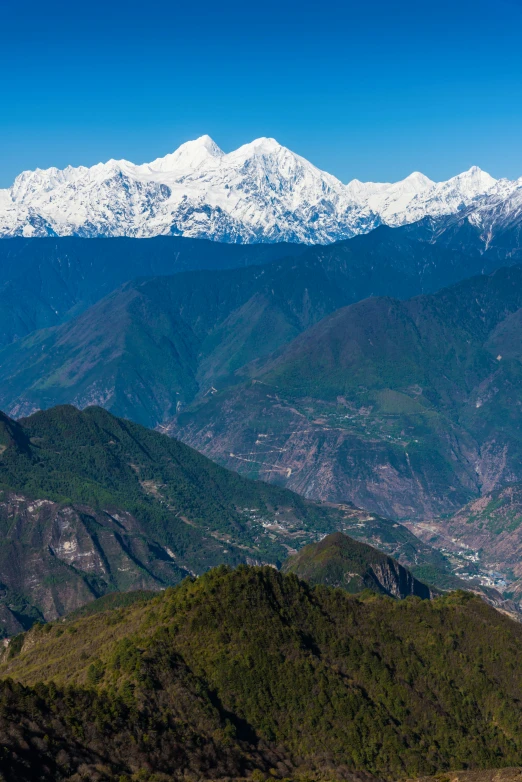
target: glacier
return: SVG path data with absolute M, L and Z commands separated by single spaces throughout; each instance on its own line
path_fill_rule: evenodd
M 418 171 L 396 183 L 376 183 L 353 180 L 346 184 L 270 138 L 260 138 L 225 154 L 208 135 L 182 144 L 172 153 L 140 166 L 125 160 L 112 160 L 92 166 L 40 169 L 21 173 L 10 188 L 0 190 L 0 237 L 81 236 L 85 237 L 114 236 L 149 237 L 160 235 L 174 235 L 240 243 L 288 241 L 312 244 L 326 244 L 367 232 L 382 224 L 397 226 L 432 217 L 463 213 L 490 236 L 500 224 L 514 223 L 522 219 L 522 180 L 496 180 L 477 166 L 444 182 L 434 182 Z

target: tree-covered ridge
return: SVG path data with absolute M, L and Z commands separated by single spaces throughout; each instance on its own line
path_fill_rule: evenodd
M 431 595 L 430 588 L 418 580 L 396 560 L 373 547 L 349 537 L 337 531 L 327 536 L 317 543 L 307 545 L 283 563 L 282 572 L 293 573 L 310 583 L 342 588 L 351 593 L 359 593 L 365 589 L 399 598 L 415 595 L 423 599 L 429 599 Z
M 297 768 L 311 772 L 330 769 L 332 779 L 352 770 L 364 770 L 388 779 L 440 772 L 448 769 L 505 767 L 522 764 L 522 627 L 469 594 L 457 593 L 430 601 L 409 598 L 400 602 L 377 596 L 360 600 L 338 589 L 310 585 L 271 569 L 240 566 L 235 572 L 223 566 L 151 600 L 67 623 L 38 627 L 11 642 L 0 672 L 25 686 L 3 683 L 2 734 L 6 737 L 14 720 L 30 734 L 45 713 L 54 737 L 32 752 L 38 763 L 64 748 L 70 759 L 81 754 L 89 765 L 98 752 L 98 762 L 114 775 L 136 773 L 140 767 L 177 779 L 189 768 L 205 777 L 205 760 L 195 747 L 208 747 L 211 732 L 218 776 L 230 775 L 222 751 L 236 769 L 273 768 L 275 777 L 291 777 Z M 173 759 L 172 750 L 182 725 L 193 739 Z M 6 754 L 12 759 L 17 739 L 12 731 Z M 124 756 L 120 747 L 125 741 L 133 749 Z M 174 724 L 166 715 L 175 703 Z M 99 731 L 107 729 L 103 748 Z M 31 711 L 33 723 L 29 727 L 26 714 Z
M 22 237 L 0 243 L 0 297 L 3 306 L 0 312 L 0 345 L 5 345 L 22 338 L 34 330 L 56 325 L 71 319 L 119 286 L 131 279 L 147 276 L 173 275 L 191 270 L 207 270 L 228 269 L 268 263 L 277 259 L 301 254 L 306 248 L 300 244 L 238 245 L 182 237 L 164 236 L 144 240 L 124 237 L 99 238 L 61 237 L 52 240 Z
M 279 564 L 302 545 L 366 515 L 353 507 L 345 510 L 314 504 L 284 489 L 245 479 L 215 464 L 192 449 L 167 436 L 117 418 L 101 408 L 89 408 L 81 412 L 69 405 L 41 412 L 17 422 L 3 416 L 0 421 L 0 635 L 14 635 L 37 620 L 52 620 L 108 593 L 135 590 L 158 590 L 177 583 L 189 573 L 198 574 L 223 562 L 234 566 L 242 562 Z M 419 543 L 419 553 L 431 550 L 402 527 L 401 546 Z M 383 531 L 389 526 L 391 538 L 401 537 L 384 519 L 378 521 Z
M 151 532 L 167 542 L 171 541 L 172 529 L 181 526 L 214 530 L 253 542 L 253 536 L 248 530 L 246 510 L 253 509 L 271 516 L 278 510 L 283 520 L 292 515 L 305 525 L 340 517 L 335 510 L 313 504 L 288 491 L 245 479 L 215 464 L 189 447 L 171 438 L 114 416 L 101 408 L 92 407 L 82 411 L 68 405 L 36 413 L 28 418 L 6 424 L 15 428 L 16 436 L 11 445 L 2 453 L 0 461 L 0 488 L 20 490 L 35 498 L 47 498 L 60 502 L 86 503 L 96 507 L 117 506 L 147 518 Z M 270 548 L 270 542 L 260 541 L 259 553 Z

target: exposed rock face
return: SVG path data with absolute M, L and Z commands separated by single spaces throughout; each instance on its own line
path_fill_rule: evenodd
M 109 592 L 136 590 L 157 590 L 179 582 L 188 574 L 199 575 L 218 564 L 279 564 L 303 545 L 335 530 L 353 528 L 395 555 L 445 568 L 445 562 L 400 525 L 356 508 L 314 504 L 292 493 L 264 483 L 248 481 L 224 469 L 174 439 L 118 418 L 97 407 L 80 412 L 69 405 L 44 411 L 17 422 L 0 413 L 0 605 L 0 636 L 14 633 L 38 620 L 54 619 Z
M 446 460 L 451 463 L 452 470 L 433 469 L 433 452 L 404 448 L 403 438 L 386 437 L 389 417 L 379 416 L 372 408 L 348 410 L 340 403 L 324 404 L 323 400 L 286 398 L 261 382 L 231 390 L 179 416 L 166 430 L 220 463 L 243 474 L 285 486 L 309 498 L 338 503 L 346 501 L 388 517 L 399 519 L 432 516 L 450 512 L 478 492 L 476 474 L 462 454 L 463 444 L 450 431 L 441 445 Z M 384 419 L 386 430 L 379 431 L 380 419 Z M 459 453 L 460 462 L 453 457 Z
M 33 500 L 15 492 L 4 492 L 0 505 L 0 528 L 3 534 L 0 550 L 0 619 L 6 633 L 11 634 L 27 627 L 36 619 L 52 620 L 102 595 L 114 590 L 159 589 L 176 582 L 189 572 L 178 566 L 167 550 L 147 539 L 142 526 L 129 512 L 113 509 L 95 510 L 89 506 L 60 504 L 46 499 Z
M 460 558 L 461 562 L 460 569 L 464 575 L 480 579 L 485 586 L 496 588 L 509 595 L 519 604 L 522 600 L 522 484 L 515 483 L 485 494 L 471 502 L 449 517 L 408 524 L 409 528 L 423 540 Z
M 342 588 L 350 592 L 357 592 L 367 589 L 401 599 L 412 595 L 428 600 L 432 595 L 432 590 L 414 577 L 411 573 L 396 560 L 367 545 L 338 532 L 327 536 L 319 543 L 306 546 L 297 554 L 286 561 L 282 568 L 283 572 L 295 574 L 311 583 Z

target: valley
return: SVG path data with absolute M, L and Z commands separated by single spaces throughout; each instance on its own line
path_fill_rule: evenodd
M 220 564 L 270 564 L 276 567 L 307 543 L 315 542 L 334 530 L 357 530 L 408 564 L 425 564 L 445 578 L 446 560 L 403 527 L 352 506 L 313 503 L 285 489 L 244 478 L 222 468 L 176 440 L 113 416 L 100 408 L 91 407 L 82 412 L 69 405 L 38 413 L 18 422 L 3 416 L 0 420 L 0 537 L 0 632 L 4 637 L 28 628 L 36 621 L 51 621 L 107 594 L 137 590 L 161 591 L 191 575 L 199 575 Z
M 234 472 L 292 490 L 338 515 L 314 527 L 303 526 L 300 519 L 264 511 L 258 502 L 235 505 L 239 527 L 224 529 L 210 526 L 198 540 L 203 556 L 181 554 L 171 540 L 151 536 L 133 509 L 116 502 L 99 510 L 88 494 L 75 496 L 68 508 L 78 530 L 98 524 L 110 543 L 89 543 L 92 562 L 105 555 L 104 573 L 64 575 L 65 589 L 54 587 L 32 601 L 22 580 L 11 580 L 6 626 L 17 628 L 30 624 L 46 604 L 47 616 L 59 615 L 82 600 L 95 598 L 123 584 L 118 557 L 128 562 L 128 587 L 158 589 L 219 562 L 278 562 L 316 537 L 339 529 L 386 552 L 436 586 L 469 586 L 516 613 L 518 600 L 516 580 L 499 557 L 470 562 L 464 546 L 444 545 L 445 530 L 433 535 L 423 525 L 450 518 L 469 503 L 521 478 L 519 474 L 520 266 L 496 268 L 506 260 L 498 236 L 484 253 L 480 233 L 467 217 L 449 217 L 396 228 L 381 226 L 368 234 L 326 247 L 305 247 L 285 245 L 220 245 L 182 238 L 139 240 L 59 239 L 17 240 L 5 254 L 5 276 L 38 268 L 58 270 L 52 286 L 39 292 L 49 300 L 70 275 L 61 311 L 57 306 L 54 325 L 11 340 L 0 352 L 0 406 L 16 418 L 56 405 L 97 406 L 181 440 Z M 144 477 L 140 490 L 174 521 L 177 540 L 199 534 L 199 523 L 168 499 L 164 482 Z M 122 544 L 114 526 L 114 512 L 132 514 Z M 126 269 L 154 272 L 149 276 L 117 286 Z M 32 503 L 24 484 L 7 486 L 18 492 L 27 509 Z M 107 275 L 110 242 L 117 242 L 112 277 Z M 91 270 L 83 275 L 90 243 L 94 241 Z M 19 513 L 7 495 L 6 519 Z M 33 499 L 57 501 L 61 496 L 36 494 Z M 149 548 L 167 558 L 159 564 Z M 20 563 L 34 553 L 16 554 Z M 515 231 L 505 240 L 516 245 Z
M 389 298 L 372 298 L 341 309 L 317 323 L 267 359 L 247 366 L 242 374 L 250 378 L 194 403 L 177 414 L 168 431 L 238 472 L 284 485 L 315 500 L 338 502 L 348 500 L 371 511 L 400 520 L 420 520 L 450 513 L 478 496 L 517 479 L 519 473 L 520 431 L 518 392 L 521 367 L 517 332 L 520 306 L 520 266 L 465 281 L 433 295 L 417 297 L 403 302 Z
M 304 3 L 164 2 L 26 2 L 2 6 L 0 37 L 3 59 L 0 147 L 0 782 L 522 782 L 522 227 L 520 3 L 456 0 Z
M 513 483 L 486 494 L 470 503 L 451 516 L 407 525 L 412 532 L 441 551 L 450 559 L 459 560 L 460 578 L 478 578 L 483 585 L 495 587 L 514 599 L 519 600 L 522 592 L 521 541 L 520 526 L 522 522 L 520 484 Z

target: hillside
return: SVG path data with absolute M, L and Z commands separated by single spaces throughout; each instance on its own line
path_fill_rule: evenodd
M 0 295 L 4 304 L 0 321 L 4 344 L 15 341 L 0 353 L 0 408 L 17 417 L 57 404 L 73 403 L 81 408 L 95 403 L 151 427 L 172 418 L 179 406 L 235 383 L 250 362 L 263 360 L 334 310 L 374 295 L 392 295 L 401 299 L 437 289 L 471 275 L 498 267 L 497 253 L 484 254 L 479 232 L 464 222 L 449 225 L 426 222 L 394 229 L 382 226 L 371 233 L 327 247 L 274 246 L 272 250 L 218 245 L 199 240 L 157 238 L 153 240 L 115 239 L 111 240 L 47 239 L 21 246 L 18 239 L 10 253 L 2 249 L 11 242 L 0 243 L 5 283 Z M 119 285 L 130 278 L 151 274 L 155 277 Z M 265 262 L 279 253 L 297 256 Z M 181 272 L 190 266 L 215 270 Z M 216 271 L 220 265 L 243 267 Z
M 0 418 L 0 633 L 13 634 L 39 620 L 51 620 L 110 592 L 134 590 L 159 590 L 176 583 L 189 573 L 198 574 L 220 563 L 254 562 L 279 564 L 302 545 L 336 529 L 355 528 L 380 537 L 384 545 L 408 560 L 414 558 L 444 570 L 446 561 L 404 529 L 352 507 L 339 508 L 313 504 L 284 489 L 245 479 L 215 464 L 192 449 L 168 437 L 112 415 L 101 408 L 89 408 L 82 412 L 64 405 L 16 422 L 4 416 Z
M 170 275 L 189 270 L 232 268 L 267 263 L 276 259 L 300 254 L 304 248 L 296 244 L 238 245 L 178 237 L 155 237 L 147 240 L 122 237 L 85 239 L 80 237 L 40 238 L 15 238 L 0 243 L 0 297 L 2 304 L 0 315 L 0 346 L 5 345 L 22 338 L 34 330 L 59 324 L 78 314 L 130 279 L 146 276 Z
M 250 381 L 201 401 L 180 412 L 168 431 L 216 460 L 244 474 L 282 484 L 310 498 L 340 502 L 348 499 L 360 507 L 397 519 L 425 519 L 452 513 L 470 501 L 508 482 L 522 479 L 520 406 L 517 401 L 521 379 L 520 318 L 522 303 L 522 268 L 517 266 L 465 281 L 437 293 L 402 301 L 388 297 L 367 299 L 329 315 L 261 364 L 249 367 Z
M 292 573 L 313 585 L 320 584 L 343 589 L 351 593 L 359 593 L 366 589 L 400 599 L 413 595 L 425 599 L 430 599 L 430 588 L 418 580 L 395 559 L 368 545 L 355 540 L 337 531 L 329 535 L 317 543 L 307 545 L 283 563 L 282 568 L 283 573 Z
M 10 779 L 71 779 L 78 770 L 89 779 L 113 781 L 136 774 L 134 780 L 244 777 L 257 767 L 264 777 L 293 779 L 348 778 L 357 769 L 389 780 L 444 772 L 453 768 L 484 769 L 522 764 L 522 628 L 474 597 L 460 593 L 426 602 L 413 597 L 400 602 L 377 596 L 361 601 L 342 590 L 311 586 L 271 569 L 241 567 L 234 571 L 220 567 L 194 581 L 190 580 L 154 599 L 70 622 L 39 626 L 12 641 L 3 658 L 1 690 L 0 729 L 4 748 L 3 769 Z

